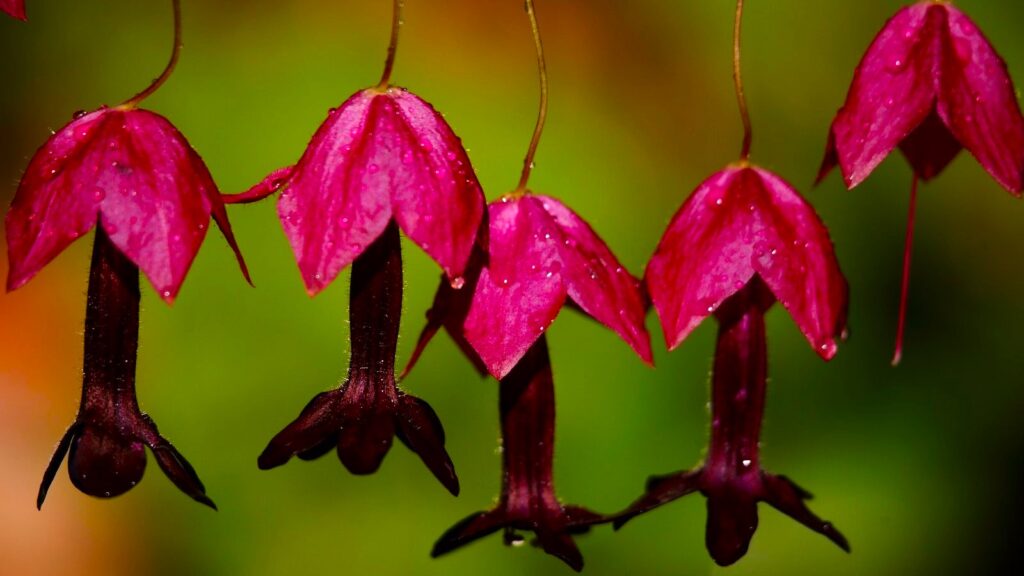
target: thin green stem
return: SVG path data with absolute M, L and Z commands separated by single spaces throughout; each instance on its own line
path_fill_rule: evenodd
M 182 20 L 181 15 L 180 0 L 172 0 L 174 23 L 174 42 L 170 59 L 163 71 L 149 86 L 122 104 L 123 107 L 132 108 L 136 107 L 143 101 L 159 89 L 170 76 L 175 68 L 179 58 L 182 45 Z
M 744 135 L 741 153 L 741 160 L 745 161 L 749 159 L 752 141 L 752 127 L 742 82 L 741 67 L 741 28 L 744 0 L 737 0 L 734 24 L 733 53 L 733 75 L 737 100 L 744 131 Z
M 382 90 L 388 88 L 396 55 L 400 28 L 402 24 L 402 16 L 403 0 L 393 0 L 393 7 L 392 27 L 390 40 L 383 72 L 377 88 Z
M 548 104 L 548 82 L 542 42 L 534 6 L 533 0 L 525 0 L 525 8 L 529 18 L 536 49 L 539 72 L 540 94 L 540 105 L 536 124 L 524 162 L 520 179 L 516 189 L 517 192 L 524 192 L 534 165 L 534 158 L 544 126 L 546 120 Z

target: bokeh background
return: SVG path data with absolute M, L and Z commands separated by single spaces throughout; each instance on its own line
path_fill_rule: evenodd
M 606 526 L 578 539 L 590 574 L 819 574 L 854 575 L 981 574 L 1019 558 L 1024 404 L 1024 205 L 999 188 L 966 152 L 922 192 L 904 365 L 890 368 L 910 171 L 896 154 L 855 192 L 846 192 L 836 175 L 812 190 L 830 120 L 843 99 L 860 55 L 901 1 L 818 2 L 774 0 L 747 3 L 744 72 L 755 126 L 753 160 L 784 175 L 803 190 L 829 226 L 852 291 L 851 338 L 831 364 L 821 362 L 778 306 L 769 316 L 770 388 L 763 443 L 765 469 L 788 475 L 818 495 L 812 507 L 849 536 L 851 556 L 765 505 L 749 554 L 731 569 L 716 568 L 703 550 L 704 500 L 695 494 L 638 519 L 617 534 Z M 479 379 L 442 334 L 403 386 L 432 403 L 444 422 L 464 492 L 455 500 L 399 443 L 373 477 L 349 476 L 333 455 L 261 473 L 254 462 L 267 441 L 317 393 L 339 383 L 347 364 L 347 273 L 315 299 L 307 298 L 272 202 L 230 209 L 231 218 L 257 286 L 246 286 L 222 237 L 212 230 L 173 309 L 163 304 L 145 283 L 138 383 L 141 404 L 197 469 L 221 511 L 214 513 L 179 494 L 151 460 L 146 481 L 124 496 L 103 502 L 76 492 L 62 469 L 41 512 L 34 510 L 35 492 L 54 445 L 75 415 L 79 392 L 82 329 L 90 239 L 81 239 L 18 292 L 0 296 L 0 572 L 7 574 L 566 574 L 566 566 L 536 550 L 503 547 L 496 535 L 440 560 L 428 558 L 433 540 L 464 515 L 491 506 L 500 483 L 496 382 Z M 540 148 L 531 188 L 562 198 L 593 224 L 632 272 L 640 275 L 671 214 L 702 178 L 737 158 L 741 134 L 730 81 L 732 0 L 538 0 L 552 83 L 549 124 Z M 378 79 L 389 32 L 390 1 L 184 1 L 185 49 L 174 77 L 145 104 L 173 121 L 203 156 L 224 192 L 241 191 L 271 170 L 296 160 L 329 108 Z M 707 322 L 674 353 L 667 353 L 654 315 L 648 319 L 659 367 L 649 370 L 610 331 L 566 311 L 549 331 L 557 383 L 558 417 L 556 479 L 561 499 L 602 511 L 618 511 L 640 494 L 647 475 L 689 468 L 700 460 L 707 433 L 707 391 L 715 326 Z M 29 24 L 0 17 L 0 201 L 7 206 L 31 154 L 77 110 L 118 103 L 142 88 L 164 65 L 171 36 L 170 3 L 164 0 L 28 0 Z M 394 79 L 434 104 L 462 136 L 489 200 L 514 187 L 536 114 L 537 82 L 529 27 L 520 0 L 408 0 Z M 1012 0 L 958 1 L 986 32 L 1019 82 L 1024 82 L 1024 5 Z M 408 356 L 438 278 L 436 264 L 407 243 L 407 292 L 399 363 Z

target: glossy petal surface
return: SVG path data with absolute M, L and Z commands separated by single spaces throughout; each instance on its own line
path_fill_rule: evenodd
M 280 183 L 285 187 L 277 207 L 308 291 L 313 295 L 324 288 L 380 235 L 388 221 L 394 218 L 405 233 L 438 262 L 452 279 L 463 273 L 483 211 L 483 196 L 464 149 L 442 117 L 427 103 L 405 90 L 392 88 L 383 93 L 371 88 L 357 93 L 330 114 L 315 135 L 292 173 Z
M 847 186 L 851 188 L 861 183 L 896 146 L 902 145 L 918 176 L 927 179 L 936 176 L 963 145 L 999 183 L 1012 193 L 1019 193 L 1024 185 L 1024 122 L 1006 65 L 976 25 L 967 16 L 949 3 L 921 2 L 900 10 L 876 37 L 857 68 L 846 102 L 834 120 L 820 178 L 835 164 L 840 165 Z M 940 119 L 924 130 L 924 137 L 919 130 L 932 117 Z
M 942 73 L 939 86 L 938 112 L 954 135 L 976 158 L 998 183 L 1011 192 L 1020 193 L 1024 185 L 1024 121 L 1021 115 L 1016 93 L 1005 63 L 975 24 L 963 13 L 953 6 L 948 4 L 932 10 L 947 12 L 945 33 L 942 37 Z
M 6 218 L 10 269 L 7 286 L 12 291 L 25 283 L 69 244 L 100 221 L 113 243 L 144 273 L 162 297 L 170 303 L 175 298 L 205 236 L 211 215 L 219 224 L 247 277 L 244 263 L 233 236 L 218 191 L 205 165 L 178 130 L 161 116 L 143 109 L 103 109 L 78 117 L 51 137 L 30 161 Z
M 644 325 L 644 302 L 637 282 L 622 266 L 604 243 L 585 222 L 556 200 L 538 194 L 505 198 L 489 206 L 488 262 L 480 273 L 464 325 L 464 334 L 492 375 L 499 379 L 505 376 L 554 320 L 568 296 L 593 317 L 615 331 L 646 361 L 651 362 L 649 338 Z
M 647 268 L 646 283 L 663 327 L 669 349 L 678 346 L 703 319 L 714 312 L 727 298 L 741 289 L 757 274 L 788 311 L 816 351 L 825 358 L 831 358 L 836 350 L 835 337 L 845 328 L 847 285 L 839 269 L 827 230 L 808 203 L 787 183 L 773 173 L 754 167 L 730 167 L 711 176 L 694 191 L 673 218 Z

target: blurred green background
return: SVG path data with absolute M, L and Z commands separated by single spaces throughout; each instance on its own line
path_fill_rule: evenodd
M 754 122 L 754 161 L 785 176 L 805 192 L 829 226 L 852 290 L 851 339 L 829 365 L 821 362 L 778 306 L 769 316 L 771 382 L 763 441 L 764 468 L 788 475 L 817 495 L 812 507 L 848 535 L 851 556 L 765 505 L 749 554 L 731 569 L 717 569 L 703 550 L 704 500 L 693 495 L 638 519 L 617 534 L 606 526 L 578 539 L 590 574 L 981 574 L 1011 559 L 1021 539 L 1019 487 L 1024 469 L 1022 322 L 1024 310 L 1024 206 L 998 187 L 966 152 L 921 194 L 905 362 L 890 368 L 910 171 L 896 154 L 855 192 L 845 192 L 837 175 L 811 190 L 833 113 L 843 102 L 855 65 L 875 34 L 903 1 L 748 1 L 743 68 Z M 492 504 L 500 485 L 496 382 L 478 378 L 445 335 L 439 336 L 404 386 L 429 402 L 442 417 L 464 492 L 451 498 L 410 452 L 398 444 L 373 477 L 349 476 L 333 455 L 261 473 L 255 456 L 315 393 L 337 385 L 347 363 L 347 273 L 316 299 L 307 298 L 272 202 L 230 209 L 232 222 L 257 286 L 246 286 L 220 233 L 211 232 L 173 309 L 163 304 L 145 283 L 138 385 L 141 405 L 196 467 L 221 512 L 214 513 L 180 495 L 151 460 L 146 482 L 120 498 L 102 502 L 76 492 L 62 469 L 41 513 L 33 508 L 39 477 L 77 406 L 89 239 L 74 244 L 25 287 L 0 299 L 0 571 L 8 574 L 567 574 L 568 567 L 536 550 L 504 548 L 496 535 L 437 561 L 428 557 L 433 541 L 456 520 Z M 550 116 L 530 187 L 563 199 L 592 223 L 631 271 L 640 275 L 672 213 L 702 178 L 737 158 L 741 134 L 730 80 L 732 0 L 537 0 L 551 78 Z M 378 80 L 389 32 L 390 1 L 184 1 L 185 49 L 173 78 L 145 104 L 175 123 L 202 155 L 224 192 L 241 191 L 271 170 L 296 160 L 329 108 Z M 568 311 L 549 330 L 558 394 L 556 481 L 563 501 L 611 513 L 640 495 L 646 476 L 690 467 L 700 460 L 707 433 L 707 389 L 715 326 L 707 322 L 674 353 L 666 353 L 654 315 L 649 318 L 658 369 L 648 369 L 609 331 Z M 77 110 L 118 103 L 142 88 L 164 66 L 172 30 L 167 0 L 28 0 L 29 23 L 0 18 L 0 201 L 7 206 L 31 154 Z M 514 188 L 538 106 L 535 59 L 521 0 L 408 0 L 394 79 L 434 104 L 461 135 L 489 199 Z M 1019 82 L 1024 82 L 1023 4 L 1010 0 L 958 1 L 986 32 Z M 407 292 L 399 364 L 408 356 L 437 282 L 438 268 L 407 242 Z

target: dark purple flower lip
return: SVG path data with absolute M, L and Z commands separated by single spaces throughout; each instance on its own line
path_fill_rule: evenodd
M 141 480 L 146 465 L 145 446 L 151 449 L 160 467 L 178 488 L 197 501 L 215 509 L 195 471 L 183 456 L 161 435 L 152 419 L 140 411 L 135 394 L 135 378 L 139 309 L 139 270 L 114 246 L 101 225 L 97 227 L 90 276 L 87 303 L 82 401 L 77 418 L 63 436 L 44 474 L 36 504 L 40 508 L 59 467 L 69 451 L 68 470 L 73 484 L 84 493 L 99 497 L 113 497 L 128 491 Z
M 844 536 L 829 523 L 814 515 L 804 503 L 811 495 L 784 476 L 776 476 L 761 470 L 759 462 L 759 441 L 767 381 L 767 352 L 763 314 L 776 300 L 760 277 L 756 276 L 744 288 L 724 302 L 715 312 L 719 328 L 712 380 L 712 414 L 710 447 L 705 463 L 696 469 L 649 479 L 644 495 L 623 512 L 613 517 L 616 529 L 632 518 L 693 492 L 700 491 L 707 499 L 706 545 L 714 560 L 724 566 L 734 563 L 745 554 L 758 523 L 757 503 L 763 501 L 818 533 L 823 534 L 848 553 L 850 548 Z
M 105 415 L 94 413 L 81 414 L 65 433 L 58 445 L 44 474 L 37 498 L 37 507 L 41 508 L 54 478 L 69 449 L 68 470 L 71 481 L 82 492 L 92 496 L 107 498 L 118 496 L 133 488 L 142 478 L 146 463 L 145 446 L 149 447 L 163 472 L 180 490 L 195 500 L 216 510 L 216 504 L 205 494 L 205 488 L 194 469 L 178 450 L 160 435 L 156 425 L 149 416 L 138 411 L 137 406 L 116 408 L 116 417 L 111 420 Z
M 337 389 L 319 394 L 304 408 L 299 417 L 273 438 L 258 459 L 260 469 L 269 469 L 285 464 L 293 455 L 303 459 L 314 459 L 336 447 L 339 458 L 348 470 L 355 474 L 370 474 L 376 471 L 389 450 L 395 435 L 422 459 L 426 466 L 452 494 L 458 495 L 459 483 L 452 462 L 444 447 L 445 440 L 443 428 L 434 410 L 424 401 L 398 389 L 394 373 L 394 366 L 402 303 L 402 269 L 400 239 L 397 225 L 392 221 L 381 235 L 353 263 L 350 301 L 351 351 L 348 379 Z
M 500 407 L 503 441 L 503 481 L 502 492 L 498 505 L 489 511 L 475 513 L 457 523 L 442 535 L 433 548 L 432 556 L 437 557 L 500 530 L 504 531 L 505 545 L 518 545 L 524 541 L 517 531 L 533 531 L 536 536 L 536 543 L 548 553 L 559 558 L 576 571 L 583 568 L 583 559 L 571 535 L 586 532 L 591 525 L 609 521 L 606 517 L 580 507 L 562 505 L 554 494 L 553 469 L 555 410 L 553 380 L 545 335 L 541 336 L 506 377 L 500 381 Z

